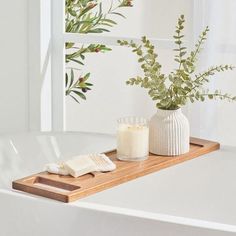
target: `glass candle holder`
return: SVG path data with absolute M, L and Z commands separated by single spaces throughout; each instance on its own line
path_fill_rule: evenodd
M 118 119 L 117 142 L 117 158 L 124 161 L 139 161 L 147 159 L 147 158 L 149 154 L 149 133 L 148 120 L 144 118 L 134 117 L 126 117 Z

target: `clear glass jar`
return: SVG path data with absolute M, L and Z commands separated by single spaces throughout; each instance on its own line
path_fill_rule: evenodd
M 147 158 L 149 154 L 149 133 L 148 120 L 144 118 L 138 117 L 126 117 L 118 119 L 117 142 L 117 158 L 121 160 L 128 161 L 139 161 L 147 159 Z

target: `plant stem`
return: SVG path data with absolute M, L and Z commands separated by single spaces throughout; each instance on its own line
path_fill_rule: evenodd
M 233 101 L 234 100 L 231 96 L 223 94 L 217 93 L 208 93 L 210 94 L 204 93 L 206 94 L 201 94 L 202 96 L 206 96 L 205 97 L 210 95 L 210 96 L 223 98 L 224 99 L 232 100 Z

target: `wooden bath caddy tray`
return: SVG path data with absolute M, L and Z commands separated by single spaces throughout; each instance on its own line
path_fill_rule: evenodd
M 124 162 L 116 159 L 116 151 L 111 151 L 106 153 L 115 163 L 117 167 L 116 171 L 106 173 L 96 172 L 76 178 L 69 176 L 61 176 L 44 172 L 33 175 L 13 182 L 12 185 L 13 189 L 20 190 L 29 193 L 53 199 L 64 202 L 70 202 L 87 196 L 123 183 L 162 169 L 189 160 L 218 149 L 220 147 L 219 143 L 195 138 L 191 138 L 190 147 L 190 152 L 183 155 L 173 157 L 150 155 L 147 160 L 139 162 Z

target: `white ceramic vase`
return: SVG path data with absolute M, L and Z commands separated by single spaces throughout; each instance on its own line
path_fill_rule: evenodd
M 158 109 L 156 114 L 151 118 L 150 123 L 149 129 L 150 134 L 149 147 L 150 152 L 154 154 L 161 155 L 174 156 L 183 154 L 189 152 L 189 124 L 188 120 L 182 112 L 181 109 L 173 110 L 164 110 Z

